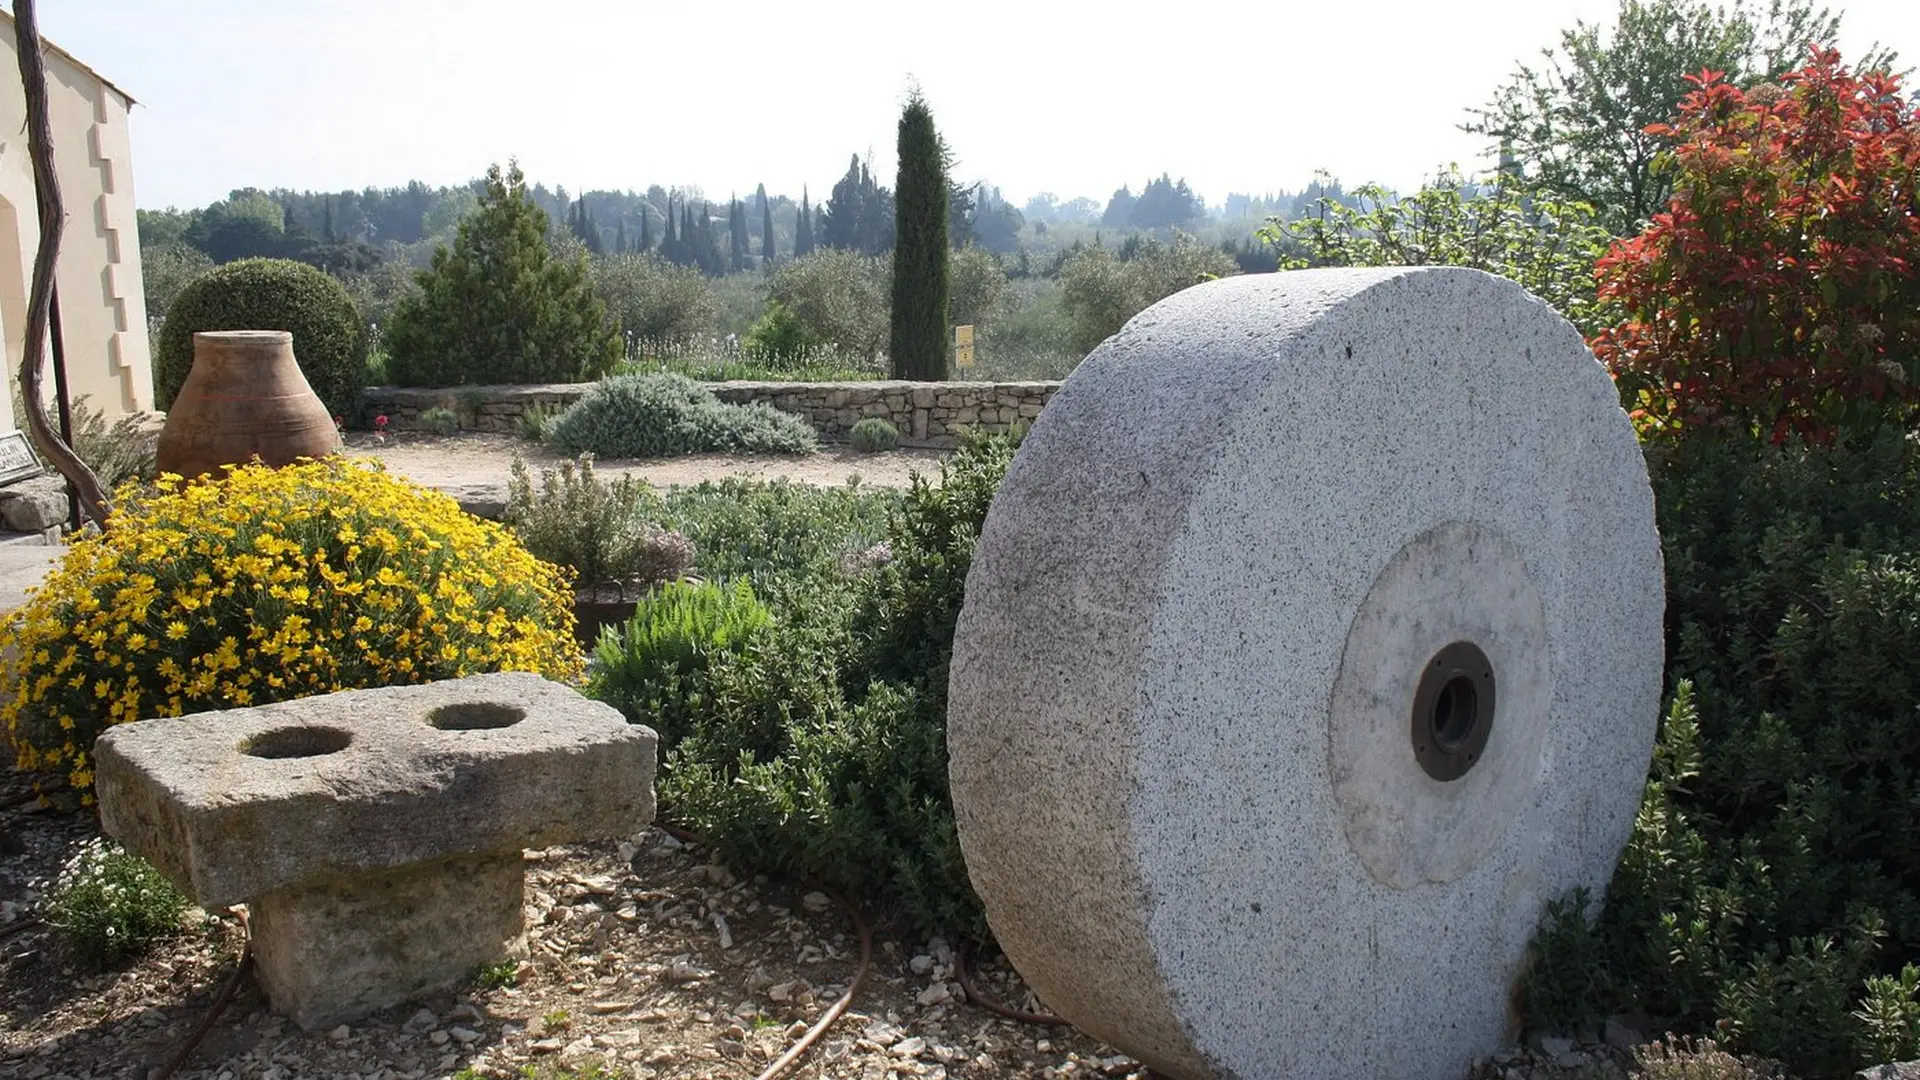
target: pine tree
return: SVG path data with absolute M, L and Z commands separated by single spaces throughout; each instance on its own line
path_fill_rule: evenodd
M 943 148 L 929 108 L 916 89 L 903 111 L 898 126 L 898 167 L 890 351 L 893 378 L 927 381 L 945 380 L 947 373 L 947 325 L 949 304 L 948 185 Z
M 763 265 L 770 268 L 773 264 L 776 256 L 776 240 L 770 203 L 762 183 L 757 190 L 763 213 L 761 253 Z
M 460 222 L 452 248 L 440 247 L 429 268 L 418 275 L 419 291 L 401 300 L 385 327 L 393 379 L 406 386 L 441 386 L 593 380 L 605 374 L 620 357 L 619 342 L 592 287 L 586 261 L 554 258 L 546 238 L 552 219 L 532 200 L 516 162 L 503 177 L 498 165 L 489 168 L 476 210 Z
M 794 248 L 795 259 L 808 255 L 813 249 L 811 213 L 806 189 L 803 184 L 803 197 L 796 223 L 796 232 Z

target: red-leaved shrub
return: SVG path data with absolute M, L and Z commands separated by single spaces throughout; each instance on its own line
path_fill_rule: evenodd
M 1892 75 L 1849 73 L 1832 49 L 1816 49 L 1808 66 L 1744 93 L 1711 70 L 1692 77 L 1675 123 L 1647 129 L 1671 137 L 1676 186 L 1670 205 L 1638 236 L 1616 242 L 1596 266 L 1599 299 L 1616 306 L 1620 319 L 1589 342 L 1611 371 L 1645 437 L 1658 438 L 1702 429 L 1747 432 L 1779 443 L 1795 435 L 1818 443 L 1865 433 L 1890 420 L 1909 423 L 1920 398 L 1920 194 L 1920 123 Z

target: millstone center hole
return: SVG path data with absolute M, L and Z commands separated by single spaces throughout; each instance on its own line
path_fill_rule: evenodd
M 1486 751 L 1496 711 L 1496 681 L 1492 663 L 1478 645 L 1465 640 L 1452 642 L 1433 656 L 1421 673 L 1412 704 L 1410 721 L 1411 751 L 1420 768 L 1431 778 L 1444 782 L 1456 780 L 1472 769 Z
M 516 724 L 525 718 L 526 711 L 518 706 L 489 702 L 465 702 L 438 706 L 425 719 L 429 725 L 440 730 L 459 731 L 501 729 Z
M 284 728 L 262 733 L 244 741 L 240 748 L 242 754 L 259 758 L 276 759 L 302 758 L 323 756 L 344 750 L 351 742 L 351 732 L 336 728 L 302 726 Z
M 1457 751 L 1472 734 L 1478 720 L 1478 696 L 1472 681 L 1463 675 L 1456 675 L 1441 686 L 1431 711 L 1430 724 L 1435 744 L 1444 751 Z

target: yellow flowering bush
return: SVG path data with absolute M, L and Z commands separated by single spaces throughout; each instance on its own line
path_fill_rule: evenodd
M 574 645 L 573 587 L 569 572 L 533 558 L 504 527 L 465 514 L 453 499 L 388 474 L 375 462 L 334 457 L 274 469 L 255 463 L 194 484 L 166 474 L 150 488 L 129 484 L 118 492 L 108 531 L 78 540 L 27 603 L 0 622 L 0 721 L 21 767 L 66 771 L 76 789 L 91 788 L 91 743 L 109 725 L 159 716 L 268 703 L 348 689 L 426 682 L 500 670 L 533 671 L 561 681 L 579 679 L 584 664 Z

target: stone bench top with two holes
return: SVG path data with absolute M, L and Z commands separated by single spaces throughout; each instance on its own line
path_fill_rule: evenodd
M 202 906 L 222 907 L 305 882 L 350 877 L 452 857 L 500 853 L 634 833 L 653 819 L 657 736 L 606 705 L 531 673 L 497 673 L 429 684 L 350 691 L 263 706 L 148 720 L 112 728 L 96 743 L 97 785 L 103 828 L 191 892 Z

